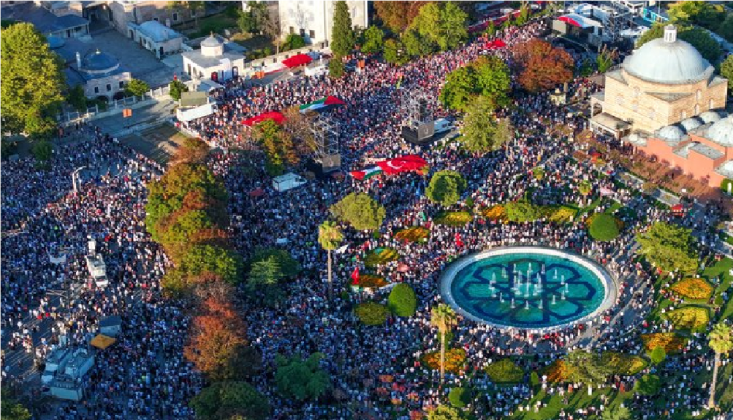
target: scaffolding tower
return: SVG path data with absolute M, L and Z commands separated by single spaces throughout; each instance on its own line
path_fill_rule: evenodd
M 428 124 L 434 121 L 434 108 L 429 95 L 425 92 L 421 90 L 411 92 L 405 89 L 403 96 L 404 111 L 407 118 L 405 125 L 412 129 L 416 130 L 421 124 Z
M 315 147 L 315 152 L 316 158 L 321 159 L 328 156 L 338 155 L 339 151 L 339 137 L 338 124 L 329 116 L 322 112 L 311 119 L 311 131 L 313 135 Z

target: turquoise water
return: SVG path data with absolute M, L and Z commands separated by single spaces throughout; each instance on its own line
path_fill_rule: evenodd
M 602 280 L 587 268 L 570 260 L 551 255 L 527 253 L 513 253 L 502 255 L 497 255 L 473 262 L 459 271 L 450 285 L 452 295 L 455 303 L 471 315 L 497 325 L 524 328 L 548 328 L 573 322 L 595 311 L 603 302 L 605 295 Z

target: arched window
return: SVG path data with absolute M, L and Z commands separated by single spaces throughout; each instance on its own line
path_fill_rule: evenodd
M 709 109 L 714 109 L 714 100 L 711 98 L 709 101 Z
M 702 98 L 702 94 L 701 90 L 698 89 L 696 93 L 696 98 L 699 102 Z
M 680 118 L 683 120 L 687 118 L 687 112 L 683 110 L 680 114 Z
M 700 108 L 699 104 L 696 104 L 694 108 L 694 115 L 698 115 L 700 112 Z

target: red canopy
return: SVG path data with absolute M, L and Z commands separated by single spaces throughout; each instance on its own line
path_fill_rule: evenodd
M 283 64 L 289 68 L 299 67 L 300 66 L 309 64 L 312 60 L 312 58 L 305 54 L 299 54 L 282 61 Z
M 274 121 L 278 124 L 282 124 L 285 120 L 284 115 L 279 112 L 273 111 L 275 112 L 268 112 L 242 121 L 242 124 L 246 125 L 250 127 L 270 119 Z
M 375 163 L 388 175 L 392 175 L 404 172 L 414 171 L 418 171 L 428 165 L 427 161 L 416 155 L 407 155 L 400 157 L 381 161 Z
M 250 197 L 260 197 L 264 195 L 265 193 L 265 192 L 262 188 L 258 188 L 256 189 L 251 191 L 249 194 Z
M 501 39 L 495 39 L 495 40 L 487 42 L 486 47 L 489 49 L 494 49 L 506 47 L 506 43 Z

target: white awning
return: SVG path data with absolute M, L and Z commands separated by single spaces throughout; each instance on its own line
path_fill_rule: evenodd
M 179 121 L 186 122 L 199 118 L 205 117 L 214 113 L 213 104 L 209 103 L 198 107 L 185 110 L 177 109 L 177 118 Z

